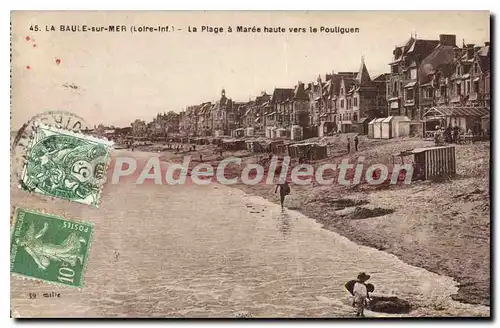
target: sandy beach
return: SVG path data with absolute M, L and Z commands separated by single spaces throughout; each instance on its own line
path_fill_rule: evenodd
M 440 274 L 454 277 L 458 282 L 459 288 L 453 299 L 474 304 L 490 305 L 490 211 L 489 176 L 490 142 L 479 142 L 474 144 L 456 144 L 457 177 L 442 182 L 419 181 L 413 182 L 409 185 L 384 185 L 377 187 L 364 184 L 348 187 L 335 184 L 331 186 L 311 185 L 302 186 L 293 185 L 291 194 L 286 200 L 286 208 L 295 210 L 317 221 L 325 229 L 336 232 L 357 243 L 375 248 L 395 255 L 406 263 Z M 364 156 L 366 166 L 374 163 L 391 164 L 391 155 L 407 149 L 433 146 L 432 142 L 419 139 L 383 140 L 361 138 L 359 151 L 347 155 L 344 149 L 348 134 L 331 138 L 339 152 L 337 156 L 316 162 L 315 166 L 330 162 L 338 163 L 346 157 L 354 164 L 359 156 Z M 214 152 L 215 146 L 202 146 L 195 152 L 162 152 L 162 160 L 179 162 L 181 157 L 187 154 L 196 159 L 202 154 L 205 161 L 215 166 L 219 163 L 218 153 Z M 274 187 L 266 184 L 259 184 L 252 186 L 239 183 L 232 186 L 252 195 L 257 195 L 274 203 L 279 203 L 279 198 L 274 192 Z M 234 156 L 241 157 L 244 163 L 258 162 L 258 157 L 245 151 L 223 153 L 225 157 Z M 230 175 L 237 176 L 241 173 L 236 167 Z
M 377 295 L 394 295 L 409 301 L 414 306 L 408 316 L 489 316 L 489 307 L 463 304 L 452 300 L 451 295 L 457 292 L 456 282 L 451 278 L 406 264 L 394 256 L 370 247 L 361 246 L 334 232 L 322 228 L 320 224 L 292 209 L 282 212 L 279 206 L 259 196 L 251 196 L 240 190 L 219 185 L 190 186 L 107 184 L 103 190 L 103 198 L 99 210 L 62 200 L 24 193 L 16 188 L 12 189 L 13 206 L 27 206 L 71 218 L 84 219 L 96 224 L 95 237 L 90 251 L 85 287 L 80 290 L 55 286 L 39 282 L 12 278 L 12 307 L 14 315 L 20 317 L 83 317 L 233 317 L 238 316 L 261 317 L 349 317 L 353 315 L 350 297 L 342 285 L 360 271 L 370 272 Z M 54 291 L 60 293 L 61 298 L 29 300 L 28 292 L 41 293 Z M 144 158 L 152 154 L 141 152 L 118 151 L 122 154 Z M 368 312 L 368 316 L 388 316 L 380 313 Z

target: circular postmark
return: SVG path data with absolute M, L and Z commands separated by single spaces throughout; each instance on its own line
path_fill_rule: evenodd
M 70 131 L 77 133 L 81 133 L 90 129 L 89 125 L 82 117 L 70 112 L 62 110 L 51 110 L 39 114 L 33 117 L 21 127 L 12 140 L 11 149 L 11 172 L 13 177 L 19 182 L 25 162 L 27 158 L 27 150 L 34 131 L 37 125 L 42 124 L 48 126 Z
M 71 131 L 78 133 L 80 133 L 84 130 L 90 129 L 90 127 L 82 117 L 67 111 L 61 110 L 51 110 L 39 114 L 33 117 L 20 128 L 13 140 L 11 147 L 11 151 L 16 151 L 18 146 L 26 147 L 29 140 L 36 125 L 41 124 Z
M 45 130 L 40 133 L 44 136 L 30 147 L 29 159 L 26 164 L 24 174 L 25 189 L 30 190 L 29 186 L 33 186 L 41 193 L 71 200 L 81 200 L 89 197 L 93 199 L 98 196 L 106 168 L 108 151 L 107 146 L 95 143 L 69 135 L 60 134 L 44 135 L 50 130 Z

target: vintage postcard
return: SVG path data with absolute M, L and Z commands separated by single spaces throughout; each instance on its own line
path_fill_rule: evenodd
M 490 189 L 491 74 L 490 13 L 486 11 L 397 11 L 252 12 L 56 11 L 12 11 L 11 16 L 11 231 L 11 312 L 15 318 L 245 318 L 374 318 L 461 317 L 490 318 L 490 271 L 491 260 Z

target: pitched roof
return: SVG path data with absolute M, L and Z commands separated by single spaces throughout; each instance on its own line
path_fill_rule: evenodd
M 425 117 L 428 113 L 437 112 L 444 116 L 477 116 L 482 117 L 490 113 L 488 109 L 484 107 L 434 107 L 427 111 L 424 115 Z
M 361 85 L 363 85 L 371 83 L 371 79 L 369 75 L 368 71 L 364 62 L 364 59 L 362 59 L 361 63 L 360 68 L 356 76 L 356 78 L 357 82 Z
M 381 82 L 385 83 L 388 76 L 392 74 L 389 73 L 384 73 L 380 74 L 376 76 L 371 80 L 374 82 Z
M 397 46 L 394 52 L 394 57 L 395 63 L 402 59 L 404 55 L 411 54 L 418 54 L 424 57 L 431 53 L 434 48 L 439 44 L 440 40 L 432 40 L 416 39 L 412 37 L 402 46 Z
M 352 87 L 351 86 L 355 84 L 356 80 L 357 79 L 353 78 L 343 77 L 344 83 L 345 88 L 346 88 L 345 92 L 350 91 L 348 90 Z
M 440 41 L 438 40 L 430 40 L 416 39 L 407 51 L 407 53 L 416 53 L 421 54 L 425 56 L 431 53 L 434 48 L 438 45 Z
M 482 72 L 487 72 L 491 70 L 490 53 L 490 46 L 482 46 L 477 53 L 477 56 L 480 67 Z
M 304 89 L 304 83 L 300 82 L 299 82 L 294 91 L 294 94 L 293 99 L 302 99 L 309 100 L 309 98 Z
M 290 88 L 275 88 L 271 99 L 271 102 L 275 103 L 282 102 L 293 97 L 294 93 L 294 89 Z
M 428 56 L 423 59 L 420 65 L 419 70 L 419 79 L 420 83 L 424 83 L 430 80 L 429 74 L 433 73 L 439 68 L 445 65 L 451 64 L 453 62 L 455 53 L 455 47 L 451 46 L 443 45 L 438 45 Z

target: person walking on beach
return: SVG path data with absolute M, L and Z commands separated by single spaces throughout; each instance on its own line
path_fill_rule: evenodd
M 277 191 L 279 187 L 280 193 L 280 199 L 281 207 L 283 210 L 284 206 L 284 202 L 285 196 L 289 195 L 290 193 L 290 187 L 287 181 L 286 180 L 283 184 L 279 184 L 276 186 L 275 193 L 277 192 Z
M 369 299 L 368 290 L 366 285 L 366 281 L 370 279 L 370 275 L 368 275 L 363 272 L 357 275 L 357 280 L 353 288 L 353 305 L 356 309 L 356 317 L 364 317 L 364 310 L 366 306 Z
M 354 137 L 355 151 L 358 151 L 358 146 L 359 142 L 358 135 L 357 135 Z
M 349 136 L 347 139 L 347 152 L 349 155 L 351 146 L 350 141 L 351 143 Z

